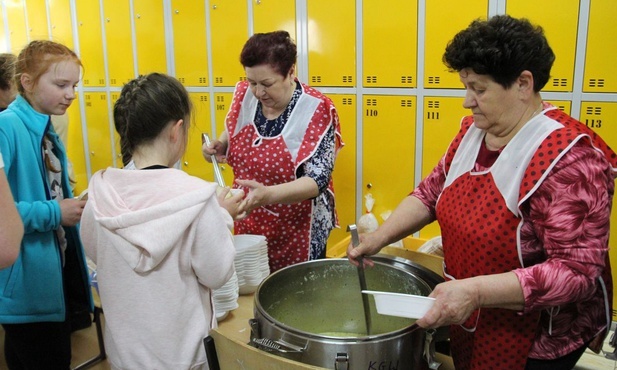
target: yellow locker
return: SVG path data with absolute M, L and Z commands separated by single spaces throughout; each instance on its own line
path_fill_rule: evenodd
M 215 112 L 216 134 L 211 134 L 211 139 L 215 139 L 221 135 L 225 128 L 225 119 L 233 98 L 233 93 L 217 93 L 214 95 L 215 103 Z M 230 186 L 233 182 L 234 176 L 232 168 L 226 164 L 220 164 L 223 176 L 227 185 Z
M 109 76 L 109 85 L 121 87 L 130 80 L 135 77 L 134 68 L 134 60 L 133 49 L 131 39 L 131 20 L 129 2 L 103 1 L 105 37 L 106 36 L 108 70 Z
M 10 52 L 16 55 L 19 53 L 28 42 L 28 35 L 26 27 L 25 8 L 25 4 L 24 0 L 17 0 L 13 1 L 6 1 L 4 2 L 7 14 L 10 45 Z
M 6 36 L 4 24 L 4 15 L 2 10 L 0 7 L 0 53 L 4 53 L 9 51 L 8 46 L 6 40 Z
M 293 40 L 296 40 L 295 0 L 255 0 L 253 7 L 253 15 L 254 33 L 262 33 L 280 30 L 284 30 L 288 32 Z
M 230 0 L 226 1 L 218 0 L 212 0 L 210 4 L 211 41 L 212 59 L 213 86 L 234 86 L 237 82 L 245 79 L 244 69 L 240 63 L 239 58 L 242 49 L 248 37 L 248 12 L 246 0 Z
M 52 0 L 48 1 L 51 30 L 51 38 L 52 40 L 63 44 L 73 50 L 74 46 L 72 31 L 70 0 Z
M 613 150 L 617 150 L 617 102 L 581 102 L 581 121 L 600 135 Z M 617 266 L 617 238 L 613 232 L 609 240 L 610 255 L 611 266 Z M 614 197 L 610 222 L 613 230 L 617 224 L 617 197 Z M 617 320 L 617 294 L 613 298 L 613 320 Z M 617 287 L 617 274 L 613 274 L 613 285 Z
M 470 115 L 471 111 L 463 107 L 463 102 L 464 98 L 454 97 L 425 97 L 424 102 L 424 114 L 422 148 L 422 178 L 426 177 L 438 163 L 441 158 L 445 153 L 451 141 L 459 131 L 461 119 L 465 116 Z M 420 232 L 420 238 L 427 239 L 441 234 L 438 223 L 435 222 L 423 228 Z
M 413 190 L 414 184 L 414 176 L 416 116 L 416 97 L 410 96 L 365 95 L 363 105 L 363 122 L 362 165 L 363 171 L 362 200 L 367 193 L 371 193 L 375 201 L 373 212 L 381 225 L 382 221 L 381 214 L 385 211 L 393 211 L 403 198 Z
M 214 173 L 212 165 L 205 160 L 201 150 L 202 146 L 201 133 L 208 133 L 212 139 L 210 120 L 210 97 L 208 93 L 189 93 L 193 106 L 193 121 L 190 125 L 188 142 L 186 151 L 182 159 L 182 169 L 191 175 L 204 179 L 208 181 L 214 182 Z
M 99 170 L 104 169 L 113 165 L 112 143 L 106 93 L 93 92 L 84 94 L 85 108 L 85 113 L 87 132 L 89 151 L 91 170 L 94 173 Z
M 153 72 L 167 73 L 167 67 L 165 37 L 164 10 L 163 1 L 141 0 L 134 0 L 134 9 L 137 57 L 138 65 L 138 74 L 147 74 Z
M 571 114 L 571 101 L 549 101 L 547 100 L 545 101 L 553 105 L 562 111 L 569 115 Z
M 172 16 L 174 47 L 175 75 L 181 83 L 187 86 L 208 86 L 208 62 L 207 57 L 206 34 L 205 2 L 201 1 L 190 1 L 172 0 Z
M 104 57 L 103 51 L 101 21 L 99 2 L 87 0 L 76 0 L 77 20 L 78 24 L 79 40 L 80 57 L 84 66 L 84 73 L 83 82 L 84 86 L 105 86 L 106 82 L 105 78 Z
M 69 124 L 68 123 L 67 146 L 67 155 L 72 164 L 76 182 L 74 191 L 75 195 L 80 193 L 88 187 L 88 177 L 86 165 L 86 160 L 81 120 L 80 115 L 79 100 L 77 97 L 67 111 Z
M 113 158 L 115 159 L 114 163 L 114 167 L 121 168 L 123 167 L 121 149 L 119 133 L 115 130 L 115 126 L 113 114 L 113 109 L 116 102 L 120 96 L 120 92 L 111 92 L 110 95 L 111 102 L 110 117 L 111 130 L 113 131 Z
M 557 57 L 551 71 L 550 79 L 543 90 L 565 92 L 572 91 L 573 85 L 574 66 L 579 12 L 579 0 L 546 0 L 542 2 L 542 7 L 538 6 L 537 0 L 511 0 L 506 2 L 506 13 L 515 17 L 523 17 L 528 19 L 533 23 L 539 25 L 543 28 L 549 44 Z M 559 16 L 555 17 L 555 13 L 547 12 L 546 9 L 559 9 Z
M 356 38 L 355 29 L 355 1 L 351 0 L 312 0 L 307 3 L 308 23 L 308 62 L 309 84 L 313 86 L 329 86 L 352 87 L 356 85 L 355 56 L 356 58 L 355 47 Z
M 488 14 L 488 0 L 470 0 L 464 1 L 438 0 L 426 1 L 425 32 L 426 36 L 424 56 L 425 71 L 424 84 L 426 88 L 462 88 L 457 73 L 450 73 L 441 60 L 448 42 L 460 31 L 464 29 L 474 20 L 479 18 L 486 19 Z
M 404 0 L 390 1 L 386 7 L 381 0 L 364 0 L 363 5 L 363 86 L 368 87 L 416 87 L 417 51 L 417 0 Z
M 585 61 L 584 83 L 583 92 L 617 92 L 617 72 L 614 68 L 615 56 L 615 50 L 617 50 L 617 24 L 614 22 L 617 15 L 617 3 L 613 0 L 594 0 L 590 2 L 590 10 Z
M 341 133 L 345 145 L 340 151 L 335 164 L 333 176 L 335 195 L 336 208 L 341 228 L 333 229 L 328 240 L 328 247 L 333 246 L 345 238 L 348 234 L 346 230 L 347 225 L 358 223 L 355 210 L 356 180 L 356 107 L 357 107 L 355 95 L 337 94 L 329 94 L 328 97 L 333 101 L 338 113 L 341 126 Z
M 45 40 L 49 39 L 47 16 L 46 8 L 45 4 L 46 0 L 27 0 L 26 7 L 28 19 L 28 33 L 30 41 L 40 39 L 44 39 Z

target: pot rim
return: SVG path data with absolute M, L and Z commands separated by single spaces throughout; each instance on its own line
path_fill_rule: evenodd
M 348 261 L 348 258 L 325 258 L 327 259 L 311 260 L 288 266 L 275 272 L 264 279 L 257 288 L 254 295 L 254 314 L 256 319 L 258 314 L 264 318 L 270 325 L 280 328 L 293 334 L 311 339 L 326 340 L 332 341 L 337 343 L 346 342 L 375 342 L 376 339 L 381 340 L 386 340 L 405 335 L 409 332 L 414 330 L 413 324 L 415 320 L 409 325 L 396 330 L 385 333 L 370 335 L 347 337 L 331 336 L 312 333 L 290 326 L 274 318 L 264 309 L 259 300 L 259 293 L 264 284 L 272 277 L 290 269 L 307 264 L 324 263 L 344 261 Z M 380 253 L 370 257 L 375 263 L 388 266 L 405 272 L 411 275 L 424 284 L 430 293 L 439 280 L 444 281 L 437 274 L 423 266 L 409 260 L 400 257 L 383 254 Z M 419 275 L 424 275 L 436 282 L 432 285 Z M 411 267 L 420 270 L 420 274 L 415 271 L 410 271 L 407 267 Z

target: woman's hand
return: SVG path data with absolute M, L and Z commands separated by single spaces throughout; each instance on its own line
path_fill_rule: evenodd
M 86 200 L 68 199 L 64 199 L 59 202 L 61 213 L 61 226 L 74 226 L 80 222 L 81 217 L 82 213 L 87 201 Z
M 229 187 L 219 188 L 221 190 L 217 192 L 217 198 L 219 205 L 227 210 L 234 220 L 238 220 L 246 217 L 247 213 L 245 210 L 245 203 L 246 203 L 243 199 L 245 195 L 244 191 L 240 189 L 234 189 L 233 193 Z
M 217 140 L 213 141 L 209 146 L 205 143 L 202 144 L 202 154 L 208 162 L 212 162 L 211 155 L 216 155 L 216 158 L 219 163 L 225 163 L 227 162 L 225 154 L 227 148 L 227 144 Z
M 248 213 L 257 208 L 265 205 L 273 203 L 271 198 L 272 196 L 269 187 L 262 184 L 256 181 L 252 180 L 236 180 L 237 184 L 248 190 L 248 194 L 245 200 L 244 210 Z
M 429 296 L 435 298 L 435 302 L 429 311 L 420 319 L 415 322 L 423 328 L 435 328 L 455 324 L 461 324 L 467 320 L 476 308 L 480 308 L 478 295 L 470 282 L 468 278 L 461 280 L 452 280 L 444 283 L 438 284 Z
M 359 266 L 359 258 L 363 256 L 363 266 L 374 266 L 374 262 L 364 256 L 370 256 L 378 253 L 381 249 L 381 245 L 378 238 L 376 232 L 371 233 L 364 233 L 359 235 L 360 243 L 357 247 L 354 247 L 350 241 L 350 243 L 347 249 L 347 256 L 350 262 L 355 266 Z

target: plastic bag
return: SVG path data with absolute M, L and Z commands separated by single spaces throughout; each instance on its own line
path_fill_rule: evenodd
M 357 228 L 359 233 L 367 233 L 375 231 L 379 227 L 378 221 L 374 214 L 372 213 L 372 209 L 375 201 L 371 193 L 365 194 L 365 201 L 366 213 L 360 217 L 358 221 Z
M 426 241 L 423 245 L 418 248 L 418 252 L 422 252 L 425 253 L 439 256 L 443 257 L 443 251 L 442 240 L 441 236 L 437 236 Z

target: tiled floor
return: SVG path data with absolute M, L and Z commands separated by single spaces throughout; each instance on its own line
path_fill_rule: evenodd
M 609 353 L 613 353 L 615 349 L 608 344 L 613 335 L 615 335 L 615 328 L 611 332 L 607 337 L 605 341 L 602 354 L 597 354 L 589 350 L 585 352 L 577 364 L 574 369 L 577 370 L 617 370 L 617 361 L 609 359 L 605 357 L 606 353 L 604 351 Z

